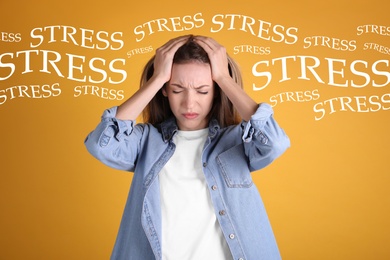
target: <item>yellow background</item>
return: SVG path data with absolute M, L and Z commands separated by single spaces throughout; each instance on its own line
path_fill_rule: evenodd
M 268 67 L 274 78 L 268 87 L 261 91 L 252 91 L 252 83 L 261 81 L 252 74 L 252 67 L 257 61 L 292 55 L 312 55 L 322 60 L 318 71 L 325 79 L 328 72 L 325 58 L 347 59 L 344 79 L 362 79 L 349 73 L 348 64 L 355 60 L 364 60 L 371 64 L 378 60 L 389 60 L 389 55 L 370 50 L 363 50 L 364 42 L 373 42 L 390 48 L 390 37 L 371 33 L 357 35 L 357 27 L 366 24 L 390 26 L 389 11 L 390 4 L 385 1 L 266 1 L 176 1 L 8 1 L 0 0 L 0 32 L 21 33 L 22 42 L 0 42 L 0 54 L 30 49 L 30 30 L 56 24 L 109 32 L 123 32 L 124 47 L 120 50 L 91 50 L 63 42 L 45 43 L 37 48 L 55 51 L 62 54 L 61 67 L 66 71 L 67 62 L 65 53 L 85 56 L 87 60 L 99 56 L 109 61 L 118 58 L 126 59 L 127 79 L 120 85 L 111 85 L 105 82 L 96 86 L 124 91 L 127 98 L 137 89 L 142 66 L 154 53 L 138 54 L 128 58 L 127 52 L 133 49 L 152 46 L 154 50 L 171 38 L 186 33 L 209 35 L 221 42 L 238 62 L 244 73 L 245 89 L 257 102 L 268 102 L 271 96 L 289 91 L 304 91 L 318 89 L 320 99 L 309 102 L 283 102 L 274 107 L 277 120 L 289 135 L 292 146 L 282 157 L 269 167 L 253 174 L 254 180 L 263 197 L 283 258 L 288 260 L 371 259 L 390 259 L 390 223 L 389 154 L 390 134 L 389 111 L 361 113 L 338 111 L 319 120 L 314 120 L 313 104 L 335 97 L 344 96 L 370 96 L 390 93 L 389 85 L 377 89 L 370 84 L 364 88 L 336 87 L 318 83 L 312 76 L 310 81 L 297 79 L 301 72 L 298 63 L 288 68 L 292 80 L 279 83 L 280 67 Z M 75 86 L 86 84 L 40 72 L 41 59 L 34 56 L 33 73 L 22 74 L 25 60 L 15 57 L 16 72 L 8 79 L 0 82 L 0 90 L 19 85 L 38 85 L 59 83 L 62 91 L 61 96 L 44 99 L 15 98 L 0 105 L 1 128 L 0 189 L 0 259 L 108 259 L 114 242 L 133 173 L 117 171 L 104 166 L 88 154 L 83 144 L 84 138 L 97 124 L 104 109 L 122 103 L 117 100 L 110 101 L 93 95 L 73 96 Z M 231 30 L 224 29 L 217 33 L 210 32 L 212 17 L 217 14 L 241 14 L 278 25 L 298 28 L 298 42 L 291 45 L 263 40 L 239 29 Z M 184 32 L 156 32 L 137 43 L 133 31 L 136 26 L 158 18 L 191 16 L 201 12 L 205 23 L 202 27 Z M 304 49 L 304 37 L 317 35 L 356 41 L 356 51 L 340 51 L 321 46 Z M 271 52 L 268 56 L 249 53 L 233 54 L 234 46 L 249 45 L 270 47 Z M 382 66 L 380 70 L 389 72 L 389 66 Z M 372 75 L 379 80 L 384 78 Z

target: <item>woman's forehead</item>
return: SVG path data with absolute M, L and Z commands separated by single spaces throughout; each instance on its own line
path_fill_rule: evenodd
M 190 62 L 192 63 L 177 64 L 173 64 L 172 69 L 172 76 L 182 76 L 182 77 L 188 75 L 188 76 L 197 75 L 211 76 L 211 68 L 209 64 L 196 62 Z
M 173 64 L 172 71 L 170 83 L 178 85 L 183 86 L 190 83 L 194 84 L 198 87 L 199 86 L 208 85 L 212 85 L 212 78 L 210 65 L 205 63 L 193 62 L 195 63 Z

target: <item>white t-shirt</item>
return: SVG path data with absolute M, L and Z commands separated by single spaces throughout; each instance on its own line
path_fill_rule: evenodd
M 233 259 L 227 245 L 216 217 L 202 169 L 201 157 L 203 147 L 208 135 L 208 129 L 203 129 L 194 131 L 179 131 L 174 137 L 174 142 L 176 146 L 175 152 L 159 174 L 162 217 L 162 248 L 163 260 L 192 260 L 207 259 L 220 260 Z

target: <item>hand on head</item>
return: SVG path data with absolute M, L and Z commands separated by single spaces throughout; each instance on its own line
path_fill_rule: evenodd
M 225 77 L 230 77 L 228 67 L 228 59 L 226 49 L 225 47 L 221 45 L 215 40 L 213 38 L 201 36 L 194 37 L 194 41 L 202 47 L 207 53 L 210 60 L 211 71 L 213 80 L 218 83 L 219 80 Z
M 187 42 L 190 37 L 189 34 L 185 36 L 181 36 L 170 40 L 165 44 L 157 49 L 154 61 L 154 76 L 160 76 L 163 81 L 166 82 L 170 80 L 173 61 L 174 56 L 177 50 Z
M 206 52 L 209 57 L 213 81 L 217 82 L 224 77 L 229 77 L 228 63 L 228 59 L 225 47 L 224 47 L 212 38 L 203 36 L 184 35 L 170 40 L 162 46 L 157 49 L 154 61 L 154 76 L 159 76 L 165 82 L 169 81 L 171 76 L 171 70 L 175 54 L 178 49 L 189 41 L 193 41 L 201 47 Z

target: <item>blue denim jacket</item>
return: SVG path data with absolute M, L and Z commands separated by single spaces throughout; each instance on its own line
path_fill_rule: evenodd
M 202 158 L 203 170 L 217 218 L 234 260 L 274 260 L 281 258 L 263 203 L 256 187 L 253 183 L 250 172 L 260 169 L 268 165 L 288 148 L 290 144 L 289 139 L 273 118 L 273 112 L 270 105 L 263 103 L 259 107 L 248 123 L 244 121 L 239 125 L 221 128 L 215 120 L 211 120 L 209 126 L 209 134 L 203 150 Z M 91 154 L 108 166 L 118 169 L 134 172 L 132 183 L 111 259 L 161 260 L 161 249 L 164 243 L 161 239 L 161 216 L 159 182 L 158 175 L 160 171 L 175 151 L 175 145 L 171 139 L 178 129 L 174 118 L 166 121 L 157 128 L 149 124 L 135 124 L 135 121 L 124 121 L 116 119 L 116 106 L 104 112 L 101 122 L 94 131 L 89 134 L 85 141 L 86 147 Z

